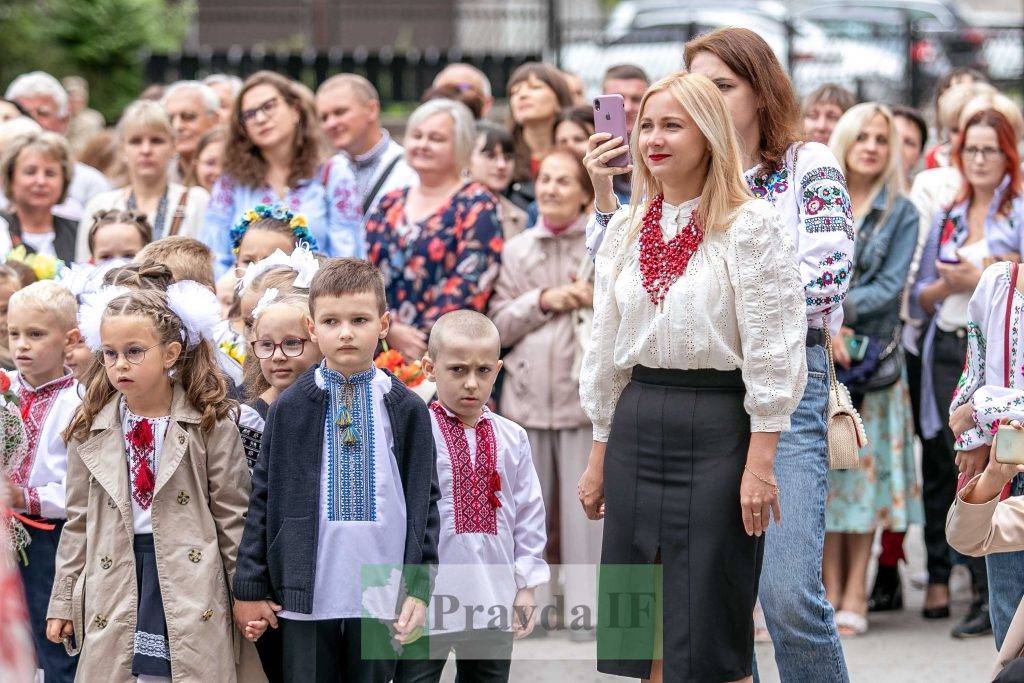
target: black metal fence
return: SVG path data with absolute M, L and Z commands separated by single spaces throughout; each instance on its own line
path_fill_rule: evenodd
M 344 52 L 340 50 L 289 52 L 238 49 L 218 52 L 206 51 L 195 53 L 151 54 L 145 58 L 145 75 L 148 82 L 164 84 L 183 79 L 197 79 L 213 73 L 226 73 L 244 77 L 263 69 L 284 73 L 314 89 L 329 76 L 341 72 L 361 74 L 376 86 L 383 102 L 415 102 L 430 86 L 435 76 L 450 62 L 467 62 L 481 69 L 492 83 L 495 97 L 505 97 L 505 85 L 514 69 L 528 61 L 541 59 L 540 54 L 465 54 L 460 51 L 414 50 L 396 54 L 389 50 Z
M 694 22 L 614 35 L 602 29 L 603 18 L 597 15 L 575 16 L 565 3 L 560 16 L 545 16 L 540 10 L 551 3 L 534 4 L 510 12 L 495 8 L 458 14 L 455 35 L 460 48 L 366 48 L 290 51 L 257 47 L 147 55 L 144 74 L 150 83 L 165 83 L 223 72 L 244 77 L 262 68 L 286 73 L 314 88 L 331 74 L 355 71 L 374 83 L 385 102 L 414 102 L 448 62 L 470 62 L 488 74 L 496 97 L 502 98 L 511 71 L 526 61 L 546 59 L 581 76 L 589 91 L 597 92 L 604 69 L 616 63 L 637 63 L 655 79 L 682 67 L 682 45 L 691 38 L 714 28 Z M 873 27 L 871 35 L 847 35 L 839 28 L 796 21 L 777 22 L 774 29 L 762 33 L 786 66 L 800 95 L 823 83 L 837 82 L 856 92 L 859 98 L 922 106 L 931 99 L 936 81 L 953 67 L 972 66 L 986 73 L 997 87 L 1019 99 L 1024 95 L 1024 26 L 972 27 L 968 35 L 928 31 L 913 21 Z

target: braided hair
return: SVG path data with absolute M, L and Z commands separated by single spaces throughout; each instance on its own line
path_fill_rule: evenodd
M 190 404 L 201 414 L 201 427 L 204 432 L 212 430 L 218 421 L 226 418 L 237 406 L 236 402 L 227 398 L 227 385 L 217 365 L 211 345 L 205 339 L 191 349 L 185 349 L 182 341 L 184 329 L 181 319 L 169 308 L 165 292 L 154 289 L 141 289 L 113 298 L 103 313 L 102 320 L 118 316 L 145 318 L 152 324 L 161 344 L 179 343 L 184 349 L 171 369 L 173 382 L 180 383 Z M 65 441 L 84 441 L 88 436 L 96 416 L 118 393 L 108 379 L 105 368 L 97 355 L 82 382 L 86 387 L 82 405 L 63 434 Z

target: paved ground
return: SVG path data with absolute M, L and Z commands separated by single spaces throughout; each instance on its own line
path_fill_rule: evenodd
M 843 640 L 852 681 L 874 683 L 965 683 L 985 681 L 995 652 L 991 638 L 962 641 L 953 640 L 948 634 L 955 619 L 967 609 L 967 599 L 955 574 L 954 589 L 960 597 L 954 603 L 954 619 L 937 622 L 926 622 L 919 617 L 919 609 L 923 599 L 923 591 L 912 587 L 906 575 L 904 581 L 908 606 L 903 612 L 873 616 L 869 633 L 862 637 Z M 627 680 L 597 674 L 594 667 L 594 645 L 573 643 L 561 634 L 542 639 L 532 639 L 517 644 L 511 677 L 512 682 L 588 683 Z M 758 644 L 757 651 L 763 682 L 779 681 L 770 644 Z M 915 530 L 908 541 L 908 554 L 913 560 L 909 574 L 922 572 L 923 558 L 920 530 Z M 443 681 L 454 681 L 454 663 L 449 661 Z

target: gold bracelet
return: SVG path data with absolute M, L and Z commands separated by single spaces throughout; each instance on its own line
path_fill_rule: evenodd
M 757 473 L 747 466 L 745 464 L 743 469 L 752 474 L 753 476 L 764 484 L 773 487 L 777 493 L 778 491 L 778 487 L 777 483 L 768 480 Z

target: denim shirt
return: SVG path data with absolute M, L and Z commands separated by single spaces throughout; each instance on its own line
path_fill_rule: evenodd
M 855 237 L 854 268 L 851 285 L 843 306 L 845 324 L 859 333 L 878 338 L 884 345 L 888 343 L 899 321 L 900 302 L 905 276 L 916 247 L 919 227 L 919 215 L 914 205 L 904 196 L 897 196 L 887 214 L 888 192 L 884 187 L 875 198 L 871 208 L 864 218 Z
M 284 203 L 292 212 L 305 215 L 310 230 L 317 241 L 319 251 L 328 256 L 352 256 L 362 258 L 366 253 L 365 237 L 362 226 L 362 199 L 358 193 L 354 176 L 348 164 L 333 158 L 319 169 L 315 177 L 298 181 L 293 187 L 289 187 L 285 198 L 280 198 L 270 186 L 254 187 L 244 185 L 226 174 L 221 176 L 213 187 L 201 239 L 214 253 L 215 276 L 219 277 L 234 265 L 235 260 L 230 233 L 231 229 L 244 213 L 258 204 Z

